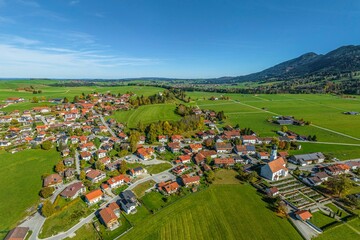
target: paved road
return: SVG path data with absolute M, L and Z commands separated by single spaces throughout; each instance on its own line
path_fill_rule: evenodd
M 108 125 L 104 119 L 102 115 L 98 114 L 98 116 L 99 116 L 101 121 L 106 128 L 107 128 L 109 132 L 113 137 L 117 138 L 116 134 L 113 132 L 113 131 Z
M 80 174 L 80 164 L 79 153 L 76 149 L 75 154 L 75 159 L 76 171 L 79 176 Z
M 41 121 L 45 124 L 43 125 L 47 125 L 48 124 L 44 116 L 39 117 L 41 118 Z
M 301 233 L 301 234 L 305 239 L 309 240 L 317 236 L 318 234 L 317 232 L 310 227 L 305 223 L 297 219 L 296 218 L 293 213 L 290 213 L 289 216 L 290 221 L 292 221 L 292 222 Z

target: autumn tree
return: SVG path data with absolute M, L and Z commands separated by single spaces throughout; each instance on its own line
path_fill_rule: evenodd
M 55 171 L 58 173 L 60 173 L 64 171 L 65 170 L 65 166 L 63 162 L 64 161 L 61 161 L 57 163 L 55 167 Z
M 52 187 L 46 187 L 42 188 L 39 194 L 42 198 L 46 198 L 50 197 L 53 193 L 54 192 L 54 188 Z
M 127 167 L 127 162 L 124 160 L 122 160 L 120 164 L 120 166 L 119 170 L 120 174 L 125 174 L 128 168 Z
M 44 150 L 48 150 L 52 148 L 52 142 L 48 140 L 46 141 L 45 141 L 41 144 L 41 148 Z
M 49 217 L 55 213 L 55 209 L 53 204 L 48 200 L 44 202 L 41 209 L 41 212 L 44 217 Z

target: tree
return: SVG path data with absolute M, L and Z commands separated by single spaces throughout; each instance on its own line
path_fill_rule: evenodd
M 211 170 L 209 171 L 208 171 L 204 173 L 206 181 L 211 184 L 215 179 L 215 173 Z
M 41 212 L 44 217 L 49 217 L 53 214 L 55 213 L 55 209 L 53 204 L 48 200 L 44 202 L 41 209 Z
M 79 102 L 79 98 L 76 94 L 76 96 L 74 96 L 73 101 L 73 103 L 78 103 Z
M 288 131 L 288 127 L 286 126 L 282 126 L 281 129 L 281 131 L 286 133 Z
M 332 178 L 327 182 L 327 186 L 336 194 L 340 197 L 344 194 L 346 194 L 352 186 L 351 181 L 344 175 L 339 175 L 341 176 L 336 176 Z
M 67 97 L 65 97 L 64 96 L 63 103 L 68 103 L 69 101 Z
M 44 150 L 48 150 L 52 148 L 52 142 L 48 140 L 46 141 L 45 141 L 41 144 L 41 148 Z
M 62 162 L 64 161 L 61 161 L 57 163 L 55 167 L 55 171 L 58 173 L 60 173 L 64 171 L 65 167 L 64 163 Z
M 206 164 L 210 165 L 209 164 L 211 163 L 212 159 L 210 156 L 207 156 L 206 159 Z
M 315 135 L 312 136 L 312 141 L 317 141 L 317 136 Z
M 38 103 L 39 101 L 39 100 L 35 95 L 32 99 L 33 104 L 34 103 Z
M 301 169 L 300 171 L 299 167 L 296 167 L 296 168 L 293 172 L 294 175 L 299 176 L 301 173 Z
M 18 120 L 14 118 L 14 119 L 11 120 L 10 123 L 11 126 L 18 126 L 19 124 Z
M 42 198 L 46 198 L 50 197 L 53 193 L 54 192 L 54 188 L 52 187 L 46 187 L 42 188 L 39 194 Z
M 135 152 L 137 150 L 137 146 L 140 139 L 140 133 L 137 131 L 132 131 L 130 135 L 129 140 L 130 148 L 131 152 Z
M 96 161 L 95 166 L 96 169 L 103 171 L 105 170 L 105 167 L 103 163 L 99 161 Z
M 84 179 L 85 181 L 86 175 L 85 170 L 84 172 L 83 170 L 80 172 L 79 179 L 83 181 Z
M 120 174 L 125 174 L 128 168 L 127 167 L 127 162 L 124 160 L 122 160 L 120 164 L 120 166 L 119 170 Z

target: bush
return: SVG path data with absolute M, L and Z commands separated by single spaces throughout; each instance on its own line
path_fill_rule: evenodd
M 45 187 L 42 189 L 41 190 L 39 194 L 42 198 L 46 198 L 50 197 L 53 193 L 54 192 L 54 188 L 52 187 Z
M 41 144 L 41 148 L 44 150 L 48 150 L 52 148 L 52 143 L 49 141 L 45 141 Z

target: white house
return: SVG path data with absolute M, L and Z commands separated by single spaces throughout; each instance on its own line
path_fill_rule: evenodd
M 281 157 L 268 163 L 261 168 L 261 172 L 260 175 L 265 178 L 273 181 L 278 180 L 282 177 L 284 177 L 288 175 L 288 169 L 286 168 L 286 164 L 283 158 Z

